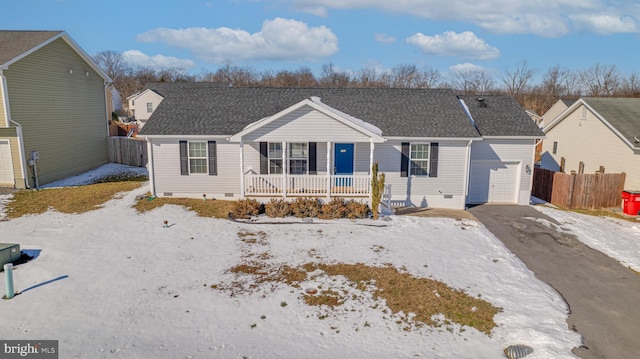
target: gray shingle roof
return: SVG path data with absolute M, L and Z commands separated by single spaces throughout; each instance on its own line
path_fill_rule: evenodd
M 640 98 L 597 98 L 589 97 L 582 100 L 596 111 L 629 141 L 634 145 L 634 136 L 640 138 Z
M 174 83 L 170 82 L 158 82 L 154 83 L 147 83 L 141 92 L 147 89 L 150 89 L 164 97 L 168 95 L 172 92 L 180 91 L 184 89 L 214 88 L 225 88 L 229 87 L 229 84 L 225 82 L 178 82 Z
M 385 137 L 395 136 L 402 137 L 460 137 L 464 138 L 479 137 L 478 131 L 472 125 L 454 93 L 450 90 L 444 89 L 344 88 L 339 89 L 317 88 L 253 88 L 191 87 L 183 86 L 179 90 L 171 89 L 141 131 L 139 135 L 232 135 L 241 131 L 249 124 L 274 114 L 312 96 L 320 97 L 322 102 L 343 112 L 379 127 Z M 533 123 L 519 106 L 515 109 L 525 116 L 529 122 Z
M 0 64 L 3 64 L 30 50 L 53 37 L 59 35 L 63 31 L 16 31 L 0 30 Z
M 513 97 L 504 95 L 491 95 L 487 96 L 465 95 L 460 97 L 467 105 L 478 130 L 482 136 L 521 136 L 544 137 L 543 132 L 527 114 L 525 110 L 521 107 Z

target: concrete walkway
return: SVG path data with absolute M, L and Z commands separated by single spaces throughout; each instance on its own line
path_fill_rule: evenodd
M 503 205 L 480 205 L 468 210 L 477 218 L 536 274 L 538 278 L 555 288 L 567 300 L 571 313 L 567 321 L 569 327 L 583 335 L 584 345 L 573 350 L 574 354 L 584 359 L 596 358 L 617 359 L 640 358 L 640 275 L 623 266 L 615 260 L 582 244 L 575 236 L 564 234 L 528 218 L 543 218 L 559 226 L 559 223 L 529 206 Z

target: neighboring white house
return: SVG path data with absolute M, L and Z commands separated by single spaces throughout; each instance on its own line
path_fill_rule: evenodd
M 163 100 L 165 96 L 169 95 L 173 91 L 179 91 L 186 88 L 191 89 L 222 88 L 229 87 L 229 84 L 224 82 L 194 82 L 172 83 L 161 82 L 159 83 L 149 83 L 145 85 L 144 89 L 133 94 L 127 97 L 129 112 L 130 116 L 137 120 L 140 129 L 142 128 L 159 105 Z
M 603 169 L 608 173 L 626 172 L 625 190 L 640 190 L 640 98 L 581 98 L 575 102 L 544 127 L 546 137 L 544 141 L 541 167 L 556 171 L 575 172 L 594 173 Z
M 560 99 L 550 107 L 542 116 L 542 118 L 539 124 L 543 127 L 547 125 L 573 104 L 577 100 Z
M 146 89 L 127 97 L 129 107 L 130 115 L 138 121 L 140 128 L 142 128 L 153 113 L 156 108 L 157 108 L 164 98 L 164 96 L 156 91 L 151 89 Z
M 464 209 L 466 204 L 487 202 L 529 204 L 535 141 L 544 136 L 541 131 L 511 96 L 456 96 L 451 90 L 437 89 L 303 89 L 281 88 L 193 88 L 170 92 L 138 136 L 146 138 L 148 144 L 150 185 L 152 194 L 159 197 L 254 198 L 265 201 L 275 197 L 319 197 L 325 199 L 339 197 L 369 200 L 371 166 L 376 161 L 386 176 L 387 194 L 395 206 L 441 207 Z

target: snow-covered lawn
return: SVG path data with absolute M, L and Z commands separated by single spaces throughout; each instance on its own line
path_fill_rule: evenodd
M 14 268 L 15 288 L 23 293 L 12 299 L 0 301 L 2 320 L 0 339 L 58 339 L 62 358 L 373 358 L 500 358 L 507 345 L 524 344 L 535 350 L 528 358 L 575 358 L 570 349 L 582 344 L 580 336 L 567 328 L 567 306 L 555 290 L 540 281 L 481 224 L 466 220 L 393 216 L 390 221 L 345 220 L 271 224 L 237 222 L 199 217 L 183 208 L 171 204 L 141 215 L 132 208 L 136 197 L 147 192 L 147 186 L 115 198 L 97 211 L 72 215 L 52 212 L 0 222 L 0 242 L 19 243 L 23 250 L 39 251 L 38 258 Z M 210 286 L 244 280 L 244 285 L 252 284 L 250 277 L 239 277 L 227 270 L 254 257 L 273 265 L 297 266 L 310 262 L 332 264 L 341 263 L 383 266 L 387 264 L 418 277 L 437 279 L 503 309 L 494 318 L 497 325 L 490 336 L 471 328 L 452 325 L 406 329 L 400 315 L 391 314 L 383 301 L 366 292 L 358 292 L 346 279 L 320 275 L 298 288 L 281 283 L 256 283 L 255 290 L 233 294 Z M 631 251 L 624 265 L 637 266 L 638 250 L 622 239 L 638 233 L 638 224 L 571 216 L 545 208 L 540 210 L 556 218 L 581 239 L 598 237 L 593 227 L 607 233 L 607 247 L 616 253 Z M 303 301 L 304 289 L 310 286 L 350 293 L 347 300 L 340 307 L 310 306 Z M 254 242 L 243 240 L 243 233 L 261 233 L 261 240 Z M 619 248 L 613 242 L 624 243 Z

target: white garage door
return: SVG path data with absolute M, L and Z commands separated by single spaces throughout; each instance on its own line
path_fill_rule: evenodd
M 518 176 L 519 162 L 486 161 L 472 161 L 471 166 L 469 189 L 469 203 L 516 203 L 516 192 L 518 181 Z
M 12 164 L 11 157 L 10 144 L 8 140 L 0 140 L 0 184 L 4 185 L 9 184 L 14 185 L 14 177 Z

